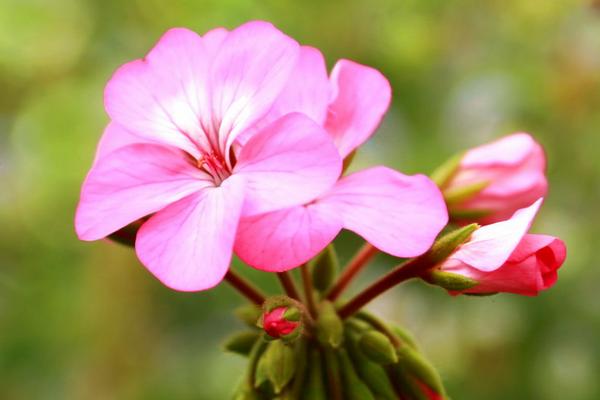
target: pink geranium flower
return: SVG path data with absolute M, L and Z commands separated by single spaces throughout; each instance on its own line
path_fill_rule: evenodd
M 78 236 L 84 240 L 98 240 L 141 218 L 151 216 L 138 231 L 135 247 L 139 259 L 158 279 L 171 288 L 188 291 L 207 289 L 219 283 L 227 272 L 240 218 L 285 208 L 310 201 L 332 185 L 341 172 L 341 159 L 330 137 L 321 127 L 306 116 L 296 113 L 289 113 L 265 120 L 266 115 L 288 81 L 299 54 L 299 45 L 266 22 L 249 22 L 230 32 L 224 29 L 212 30 L 202 37 L 186 29 L 172 29 L 167 32 L 145 58 L 125 64 L 111 78 L 105 90 L 105 106 L 111 120 L 100 143 L 95 162 L 83 185 L 75 223 Z M 237 139 L 241 134 L 245 137 L 243 147 Z
M 543 149 L 531 136 L 525 133 L 517 133 L 472 149 L 465 153 L 461 160 L 457 171 L 449 182 L 445 184 L 443 188 L 445 194 L 456 193 L 467 187 L 476 187 L 483 183 L 483 189 L 455 203 L 449 204 L 450 212 L 460 220 L 464 222 L 479 222 L 485 224 L 504 220 L 508 218 L 517 210 L 531 204 L 537 199 L 546 195 L 547 189 L 547 181 L 545 173 L 546 161 Z
M 342 177 L 330 190 L 317 196 L 306 204 L 242 219 L 235 246 L 236 254 L 251 266 L 268 271 L 283 271 L 297 266 L 311 259 L 333 240 L 343 227 L 360 235 L 380 250 L 399 257 L 411 257 L 419 255 L 428 250 L 437 235 L 447 222 L 447 211 L 442 195 L 434 183 L 423 175 L 407 176 L 386 167 L 378 166 Z M 322 54 L 314 48 L 302 47 L 299 60 L 286 87 L 278 99 L 266 120 L 272 119 L 291 111 L 299 111 L 307 115 L 324 127 L 334 140 L 341 156 L 345 158 L 362 144 L 373 134 L 390 103 L 391 89 L 385 77 L 376 70 L 347 60 L 338 60 L 329 78 Z
M 480 282 L 475 286 L 461 293 L 483 293 L 506 292 L 527 295 L 533 295 L 554 285 L 557 279 L 557 271 L 566 259 L 566 247 L 560 239 L 550 236 L 527 233 L 542 202 L 541 198 L 529 207 L 519 210 L 508 220 L 484 226 L 475 231 L 469 241 L 463 245 L 438 268 L 443 271 L 458 274 Z

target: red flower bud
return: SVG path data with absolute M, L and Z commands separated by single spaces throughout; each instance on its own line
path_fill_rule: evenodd
M 274 338 L 279 338 L 293 333 L 300 324 L 299 320 L 292 314 L 298 314 L 291 311 L 294 311 L 287 307 L 278 307 L 268 312 L 263 313 L 263 328 L 268 335 Z

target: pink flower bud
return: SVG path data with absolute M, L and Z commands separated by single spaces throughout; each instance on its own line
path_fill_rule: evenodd
M 472 149 L 466 152 L 449 181 L 444 183 L 443 189 L 452 217 L 461 222 L 477 222 L 486 224 L 507 219 L 518 209 L 528 206 L 547 192 L 547 180 L 545 175 L 546 161 L 542 147 L 527 133 L 517 133 Z
M 294 321 L 290 319 L 286 319 L 286 311 L 291 310 L 287 307 L 277 307 L 269 312 L 265 312 L 263 316 L 263 329 L 268 335 L 274 338 L 279 338 L 293 333 L 300 324 L 299 320 Z
M 440 267 L 442 271 L 462 275 L 478 282 L 475 286 L 464 290 L 451 292 L 455 294 L 464 293 L 480 294 L 500 292 L 506 292 L 524 295 L 537 295 L 539 291 L 549 288 L 556 282 L 558 270 L 566 259 L 566 247 L 560 239 L 548 235 L 527 234 L 531 224 L 541 204 L 541 198 L 529 207 L 519 210 L 508 220 L 488 225 L 476 230 L 469 241 L 458 248 Z

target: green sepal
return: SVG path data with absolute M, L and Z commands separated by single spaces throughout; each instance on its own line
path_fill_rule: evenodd
M 282 317 L 288 321 L 293 321 L 295 322 L 300 321 L 302 315 L 300 311 L 297 307 L 291 306 L 293 307 L 289 307 L 284 313 Z
M 407 347 L 398 348 L 399 363 L 402 367 L 417 379 L 419 380 L 441 395 L 445 395 L 445 390 L 438 372 L 429 361 L 424 358 L 421 354 Z
M 369 330 L 361 335 L 358 344 L 360 349 L 366 357 L 372 361 L 382 365 L 392 364 L 398 362 L 398 356 L 394 346 L 386 335 L 376 330 Z
M 333 348 L 336 348 L 340 346 L 343 340 L 343 335 L 344 331 L 343 327 L 343 323 L 336 311 L 334 305 L 328 301 L 323 301 L 320 306 L 318 317 L 315 326 L 317 339 L 322 345 Z
M 449 211 L 449 216 L 451 221 L 468 221 L 479 220 L 492 214 L 492 211 L 487 209 L 463 209 L 465 210 L 451 208 Z
M 247 325 L 251 327 L 256 327 L 261 318 L 262 314 L 262 309 L 254 304 L 246 304 L 235 309 L 234 314 L 243 322 Z
M 466 201 L 472 198 L 478 194 L 487 187 L 490 183 L 490 181 L 480 181 L 467 185 L 451 188 L 446 189 L 443 191 L 443 195 L 446 202 L 449 207 L 456 204 Z
M 356 371 L 346 350 L 339 348 L 337 352 L 341 373 L 343 385 L 344 399 L 351 400 L 375 400 L 375 399 L 367 384 L 361 380 Z
M 450 158 L 437 168 L 430 174 L 430 178 L 436 183 L 438 187 L 442 188 L 449 183 L 449 182 L 456 173 L 464 155 L 464 151 L 455 155 Z
M 307 375 L 306 383 L 303 388 L 303 393 L 302 400 L 328 400 L 324 379 L 323 362 L 321 358 L 321 355 L 316 348 L 312 348 L 309 353 Z
M 330 244 L 309 263 L 312 273 L 312 279 L 315 289 L 322 293 L 325 293 L 333 283 L 339 270 L 339 260 L 334 247 Z
M 462 275 L 434 269 L 429 271 L 424 277 L 425 280 L 430 283 L 441 287 L 450 291 L 460 291 L 467 290 L 476 286 L 480 283 L 477 281 Z
M 455 251 L 458 247 L 469 239 L 473 232 L 480 227 L 478 224 L 475 223 L 456 229 L 445 234 L 440 239 L 436 240 L 432 247 L 424 256 L 431 265 L 435 265 L 443 261 Z
M 249 355 L 255 343 L 259 339 L 261 335 L 258 331 L 245 331 L 236 333 L 228 338 L 224 343 L 224 350 L 245 356 Z
M 276 394 L 280 394 L 283 389 L 293 378 L 297 367 L 296 360 L 296 354 L 294 346 L 286 344 L 282 341 L 273 341 L 270 344 L 263 357 L 266 359 L 265 363 L 265 372 L 268 379 L 272 384 Z

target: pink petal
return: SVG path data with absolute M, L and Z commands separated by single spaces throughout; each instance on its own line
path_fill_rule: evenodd
M 544 199 L 540 198 L 529 207 L 519 210 L 508 220 L 481 227 L 474 232 L 470 240 L 459 248 L 450 258 L 458 260 L 468 265 L 481 271 L 492 271 L 497 269 L 503 265 L 509 258 L 529 229 Z
M 243 183 L 238 177 L 229 177 L 218 187 L 206 188 L 171 205 L 155 214 L 139 230 L 136 242 L 136 252 L 141 262 L 164 284 L 173 289 L 183 291 L 195 291 L 204 290 L 215 286 L 222 280 L 228 269 L 232 255 L 232 249 L 243 201 Z
M 212 181 L 208 175 L 202 172 L 190 163 L 182 151 L 161 146 L 146 144 L 134 144 L 117 149 L 99 160 L 91 169 L 83 185 L 75 222 L 77 234 L 81 240 L 95 240 L 102 238 L 132 222 L 153 213 L 178 200 L 204 187 L 212 185 Z
M 324 123 L 331 94 L 331 89 L 324 58 L 319 50 L 308 46 L 301 46 L 299 57 L 286 85 L 268 113 L 255 125 L 241 134 L 236 141 L 244 145 L 252 136 L 271 123 L 289 113 L 296 112 L 304 114 L 320 125 Z
M 375 167 L 352 174 L 341 179 L 330 192 L 325 195 L 321 201 L 325 202 L 342 215 L 345 228 L 354 231 L 376 247 L 385 252 L 400 257 L 411 257 L 420 255 L 429 249 L 438 234 L 447 223 L 448 217 L 445 203 L 437 186 L 428 178 L 422 175 L 407 176 L 385 167 Z
M 466 153 L 461 162 L 461 167 L 467 168 L 499 166 L 508 166 L 520 164 L 531 152 L 535 147 L 539 147 L 533 138 L 527 133 L 516 133 L 502 138 L 493 142 L 471 149 Z
M 211 112 L 214 120 L 219 121 L 219 126 L 213 127 L 219 131 L 219 144 L 224 154 L 229 154 L 229 148 L 237 136 L 266 114 L 287 82 L 298 57 L 299 44 L 278 30 L 270 22 L 254 21 L 245 24 L 230 32 L 222 43 L 218 53 L 212 63 L 210 72 Z
M 239 227 L 235 245 L 235 252 L 245 263 L 262 270 L 276 272 L 284 271 L 298 266 L 310 260 L 326 247 L 335 237 L 342 228 L 342 223 L 338 215 L 325 204 L 317 202 L 309 205 L 299 206 L 242 219 Z
M 111 121 L 106 127 L 98 144 L 95 157 L 94 164 L 98 162 L 99 159 L 117 149 L 131 144 L 140 143 L 144 143 L 144 140 L 131 132 L 117 123 Z
M 244 176 L 247 182 L 244 215 L 250 216 L 306 203 L 314 199 L 333 185 L 341 173 L 341 159 L 331 139 L 323 129 L 303 114 L 289 114 L 270 125 L 250 139 L 242 149 L 234 173 Z
M 345 157 L 369 138 L 373 133 L 379 124 L 389 105 L 391 97 L 391 89 L 388 81 L 381 73 L 372 68 L 364 66 L 348 60 L 339 60 L 332 70 L 331 79 L 334 90 L 334 99 L 329 108 L 329 113 L 325 126 L 327 131 L 332 135 L 341 155 Z
M 148 140 L 178 147 L 198 158 L 200 149 L 211 150 L 211 145 L 203 127 L 211 122 L 206 96 L 208 91 L 207 80 L 209 61 L 200 36 L 189 30 L 181 28 L 175 28 L 166 32 L 143 60 L 137 60 L 126 64 L 119 68 L 108 83 L 105 90 L 105 107 L 111 118 L 127 129 Z

